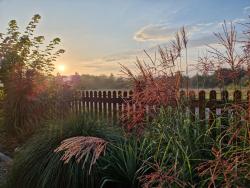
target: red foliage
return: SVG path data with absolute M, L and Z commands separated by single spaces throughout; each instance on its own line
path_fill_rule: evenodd
M 170 187 L 174 184 L 179 186 L 177 187 L 186 187 L 186 183 L 182 181 L 178 178 L 179 173 L 176 169 L 176 164 L 171 167 L 171 168 L 164 171 L 162 169 L 159 165 L 155 165 L 155 172 L 145 175 L 139 178 L 140 183 L 142 183 L 142 187 L 145 188 L 152 188 L 150 187 L 161 188 L 165 186 L 163 185 L 167 185 Z
M 159 47 L 159 58 L 155 57 L 154 60 L 145 50 L 145 53 L 149 59 L 149 63 L 137 59 L 136 65 L 139 73 L 135 75 L 131 70 L 124 66 L 122 66 L 122 72 L 126 75 L 132 80 L 133 86 L 133 95 L 131 96 L 131 100 L 127 101 L 127 103 L 124 114 L 125 114 L 122 119 L 125 125 L 125 129 L 129 132 L 135 131 L 139 135 L 142 133 L 148 119 L 152 119 L 157 113 L 161 107 L 173 106 L 177 106 L 178 93 L 180 85 L 181 73 L 181 64 L 182 50 L 187 47 L 187 38 L 186 33 L 184 28 L 182 28 L 181 32 L 176 34 L 175 41 L 172 41 L 170 48 L 163 48 Z M 146 121 L 146 117 L 148 118 Z
M 124 66 L 124 72 L 130 76 L 133 80 L 133 94 L 130 101 L 126 101 L 126 106 L 123 118 L 122 120 L 126 126 L 126 131 L 130 132 L 134 130 L 139 134 L 142 132 L 145 127 L 146 121 L 146 116 L 150 119 L 153 118 L 158 111 L 160 107 L 166 107 L 170 105 L 177 105 L 177 100 L 180 82 L 180 72 L 174 73 L 160 73 L 159 68 L 155 66 L 151 67 L 146 64 L 143 65 L 138 59 L 137 66 L 141 74 L 137 76 Z

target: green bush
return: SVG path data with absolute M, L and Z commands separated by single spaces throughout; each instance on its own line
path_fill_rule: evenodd
M 145 139 L 149 144 L 152 149 L 152 157 L 147 161 L 146 166 L 153 171 L 147 172 L 146 176 L 142 177 L 142 184 L 147 185 L 165 187 L 192 187 L 190 186 L 207 187 L 212 186 L 214 180 L 214 186 L 223 187 L 230 185 L 237 186 L 245 186 L 248 184 L 247 169 L 249 169 L 249 158 L 247 159 L 250 150 L 249 143 L 249 136 L 247 133 L 249 129 L 249 125 L 246 121 L 231 117 L 228 125 L 224 129 L 220 118 L 218 118 L 211 124 L 206 121 L 190 121 L 188 114 L 182 112 L 181 109 L 177 110 L 171 108 L 161 109 L 159 114 L 150 125 L 145 135 Z
M 85 117 L 70 120 L 67 122 L 51 122 L 34 136 L 18 153 L 15 158 L 13 167 L 9 176 L 7 187 L 34 188 L 42 188 L 75 187 L 73 188 L 82 187 L 124 188 L 131 187 L 139 187 L 139 177 L 143 175 L 147 170 L 145 167 L 144 163 L 150 155 L 150 150 L 145 147 L 149 147 L 144 141 L 140 144 L 139 140 L 132 137 L 126 138 L 122 135 L 122 131 L 118 128 L 109 126 L 109 124 L 102 121 L 95 121 Z M 67 164 L 60 160 L 64 152 L 55 153 L 54 151 L 64 139 L 71 137 L 80 136 L 91 136 L 101 138 L 109 142 L 105 154 L 97 160 L 97 162 L 89 173 L 90 161 L 87 161 L 83 168 L 84 159 L 79 163 L 76 162 L 75 158 L 71 159 Z
M 77 163 L 72 159 L 68 164 L 64 164 L 60 159 L 63 153 L 55 153 L 54 149 L 59 146 L 60 142 L 66 138 L 80 135 L 87 136 L 94 136 L 102 138 L 110 142 L 120 139 L 120 133 L 113 128 L 111 129 L 109 125 L 102 122 L 95 121 L 85 118 L 78 119 L 73 119 L 67 122 L 51 122 L 31 139 L 27 144 L 23 146 L 21 150 L 14 159 L 14 164 L 8 180 L 8 187 L 33 188 L 37 187 L 41 188 L 54 187 L 99 187 L 99 173 L 94 168 L 89 175 L 88 170 L 82 169 L 82 165 Z

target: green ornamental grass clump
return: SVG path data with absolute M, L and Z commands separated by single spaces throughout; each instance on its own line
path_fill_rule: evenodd
M 50 122 L 41 130 L 25 145 L 21 149 L 17 154 L 14 160 L 14 164 L 9 176 L 7 187 L 34 188 L 56 188 L 61 187 L 65 188 L 70 187 L 90 187 L 117 187 L 125 188 L 128 187 L 137 187 L 139 174 L 142 173 L 141 169 L 142 161 L 139 157 L 139 146 L 134 138 L 128 139 L 122 136 L 122 131 L 102 121 L 91 120 L 85 116 L 81 118 L 74 118 L 66 122 Z M 86 151 L 88 148 L 81 145 L 77 148 L 77 137 L 86 141 L 89 137 L 92 141 L 99 140 L 103 140 L 107 145 L 105 150 L 96 160 L 95 164 L 92 160 L 94 155 L 93 150 Z M 67 148 L 67 143 L 63 145 L 62 141 L 69 141 L 73 138 L 73 146 L 68 148 L 71 153 L 76 148 L 86 152 L 85 155 L 81 156 L 81 160 L 77 160 L 77 156 L 71 156 L 67 162 L 64 159 L 66 153 L 60 146 Z M 93 147 L 93 142 L 89 142 Z M 80 144 L 81 140 L 78 140 Z

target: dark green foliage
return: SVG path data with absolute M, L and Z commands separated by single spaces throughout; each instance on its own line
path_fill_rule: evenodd
M 142 146 L 137 141 L 132 138 L 122 143 L 114 145 L 111 145 L 105 157 L 100 160 L 100 166 L 102 166 L 102 186 L 106 187 L 125 188 L 134 188 L 139 186 L 139 177 L 145 173 L 145 169 L 143 167 L 143 160 L 146 160 L 147 155 L 143 155 L 140 151 L 142 150 Z
M 147 145 L 143 142 L 142 144 L 133 138 L 125 139 L 122 135 L 120 130 L 114 127 L 110 127 L 107 123 L 91 120 L 88 118 L 77 118 L 64 123 L 62 122 L 51 122 L 34 136 L 27 144 L 23 146 L 21 150 L 17 155 L 14 162 L 13 168 L 10 174 L 7 187 L 17 187 L 24 188 L 71 187 L 88 187 L 121 188 L 138 187 L 139 183 L 139 177 L 143 175 L 147 170 L 147 167 L 144 168 L 144 162 L 149 156 L 149 150 L 146 149 Z M 64 152 L 57 153 L 53 152 L 60 144 L 63 139 L 80 135 L 97 137 L 108 141 L 108 146 L 104 156 L 101 157 L 93 167 L 89 175 L 89 160 L 83 169 L 82 166 L 84 159 L 79 164 L 72 158 L 68 164 L 64 164 L 60 159 L 63 153 Z
M 96 169 L 92 169 L 91 174 L 88 174 L 88 169 L 82 169 L 82 165 L 77 163 L 72 159 L 68 164 L 64 164 L 60 159 L 62 153 L 57 153 L 53 152 L 55 148 L 59 146 L 60 142 L 66 138 L 80 135 L 89 136 L 94 136 L 102 138 L 110 142 L 120 139 L 120 134 L 116 132 L 114 128 L 112 128 L 112 135 L 111 130 L 107 124 L 105 124 L 87 119 L 83 119 L 72 120 L 65 122 L 54 122 L 48 123 L 47 127 L 42 130 L 27 143 L 16 156 L 13 168 L 11 172 L 7 187 L 33 188 L 37 187 L 41 188 L 64 187 L 99 187 L 100 178 Z

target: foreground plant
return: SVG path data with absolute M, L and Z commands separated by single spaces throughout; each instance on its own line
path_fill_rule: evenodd
M 187 49 L 187 36 L 184 28 L 182 28 L 181 33 L 177 32 L 176 37 L 171 46 L 165 48 L 159 47 L 159 57 L 152 58 L 146 51 L 144 51 L 148 58 L 149 62 L 142 61 L 138 59 L 136 63 L 137 69 L 139 73 L 135 75 L 127 66 L 122 66 L 122 72 L 132 81 L 133 89 L 133 93 L 131 97 L 131 100 L 127 101 L 127 106 L 125 109 L 125 114 L 123 118 L 125 130 L 126 128 L 129 133 L 134 131 L 138 134 L 142 133 L 146 123 L 146 119 L 152 119 L 161 107 L 166 107 L 170 105 L 176 105 L 178 100 L 178 92 L 179 92 L 181 76 L 182 72 L 181 67 L 182 51 L 184 48 Z M 131 106 L 131 104 L 134 104 L 136 111 Z M 187 65 L 187 59 L 186 62 Z M 187 71 L 188 74 L 188 68 Z
M 43 94 L 44 94 L 47 88 L 47 77 L 51 74 L 54 69 L 53 61 L 65 51 L 61 49 L 56 50 L 57 45 L 61 42 L 59 38 L 53 39 L 47 46 L 43 47 L 45 38 L 34 34 L 41 17 L 40 15 L 34 15 L 23 32 L 21 32 L 15 20 L 10 20 L 6 33 L 0 33 L 0 80 L 3 85 L 3 87 L 5 94 L 4 102 L 5 124 L 8 130 L 15 133 L 26 132 L 32 132 L 46 115 L 48 117 L 48 104 Z
M 79 137 L 75 137 L 69 138 L 63 141 L 62 142 L 60 146 L 53 151 L 56 152 L 64 151 L 64 153 L 61 159 L 66 164 L 74 157 L 78 164 L 79 164 L 84 157 L 83 169 L 85 164 L 89 159 L 88 160 L 89 155 L 93 155 L 92 156 L 90 160 L 89 175 L 90 173 L 93 165 L 94 165 L 101 155 L 105 153 L 106 147 L 108 143 L 104 140 L 100 138 L 87 136 L 86 137 L 82 136 L 77 136 Z
M 100 178 L 99 173 L 97 170 L 97 163 L 93 164 L 92 157 L 93 153 L 97 157 L 100 153 L 94 153 L 93 148 L 90 151 L 90 146 L 106 146 L 106 142 L 102 142 L 105 140 L 108 142 L 115 142 L 115 140 L 120 140 L 120 132 L 115 128 L 110 126 L 104 122 L 92 120 L 87 117 L 74 118 L 65 122 L 57 121 L 48 122 L 42 130 L 40 131 L 25 145 L 21 149 L 15 156 L 13 167 L 10 174 L 7 187 L 34 188 L 45 188 L 72 187 L 79 188 L 81 187 L 100 188 Z M 73 156 L 65 165 L 65 162 L 61 160 L 64 155 L 64 151 L 53 152 L 61 145 L 62 141 L 73 137 L 77 137 L 84 138 L 84 143 L 88 142 L 84 151 L 87 152 L 78 163 Z M 81 151 L 80 147 L 83 142 L 81 138 L 77 145 L 74 149 Z M 98 159 L 96 159 L 97 162 L 104 155 L 100 155 Z M 99 139 L 89 140 L 88 138 L 94 138 L 96 137 Z M 87 141 L 97 141 L 96 144 Z

